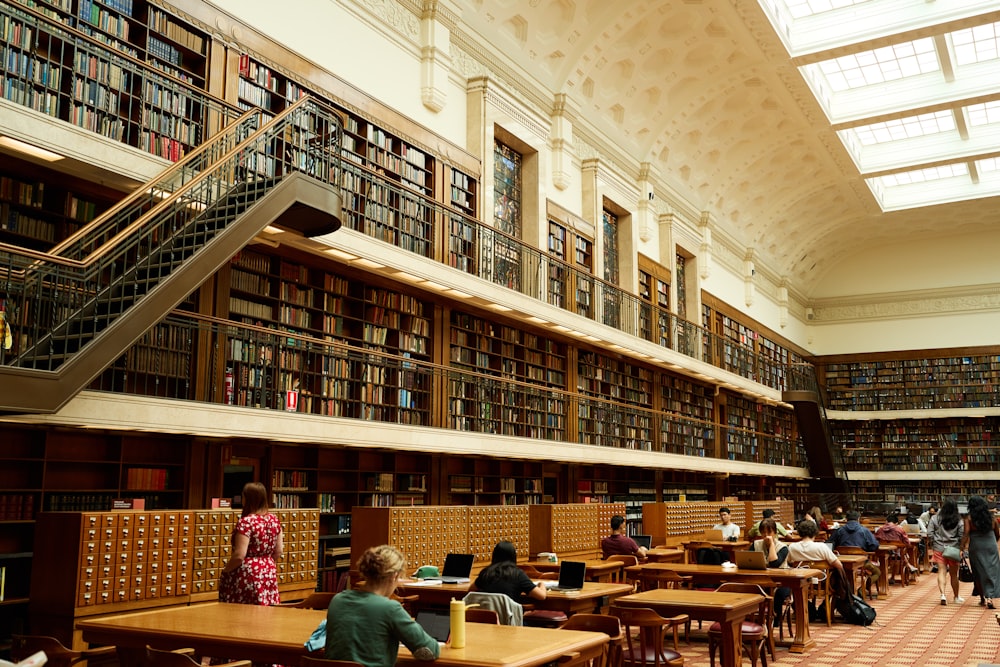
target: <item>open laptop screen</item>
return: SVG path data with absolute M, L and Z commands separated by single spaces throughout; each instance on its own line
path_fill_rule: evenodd
M 639 546 L 647 549 L 651 548 L 651 543 L 652 539 L 650 535 L 635 535 L 631 537 L 637 544 Z

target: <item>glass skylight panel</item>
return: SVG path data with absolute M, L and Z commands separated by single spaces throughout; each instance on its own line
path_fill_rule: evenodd
M 787 0 L 786 5 L 788 9 L 794 18 L 802 18 L 849 6 L 871 1 L 872 0 Z
M 871 124 L 859 127 L 854 130 L 861 144 L 866 146 L 950 131 L 955 129 L 954 115 L 948 109 L 936 112 Z
M 990 102 L 970 105 L 966 107 L 969 125 L 972 126 L 980 126 L 995 123 L 1000 123 L 1000 101 L 992 101 Z
M 911 171 L 896 173 L 878 177 L 882 184 L 889 187 L 917 183 L 936 181 L 954 177 L 968 175 L 968 165 L 963 162 Z
M 916 40 L 840 57 L 819 63 L 820 69 L 835 92 L 873 85 L 939 70 L 940 66 L 931 37 Z
M 952 33 L 952 41 L 956 62 L 959 66 L 992 60 L 1000 58 L 1000 23 L 990 23 L 956 31 Z
M 1000 171 L 1000 158 L 986 158 L 977 161 L 976 163 L 978 170 L 982 173 L 996 172 Z

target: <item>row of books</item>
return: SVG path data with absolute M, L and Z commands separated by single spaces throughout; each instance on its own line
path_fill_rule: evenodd
M 0 494 L 0 520 L 8 521 L 25 520 L 31 520 L 35 518 L 35 494 Z

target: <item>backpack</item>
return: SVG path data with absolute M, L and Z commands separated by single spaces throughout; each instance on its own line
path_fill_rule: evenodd
M 721 565 L 725 559 L 725 553 L 719 549 L 711 548 L 699 548 L 696 552 L 696 563 L 698 564 Z
M 842 600 L 838 606 L 837 609 L 846 622 L 857 625 L 867 626 L 873 623 L 876 617 L 876 610 L 872 607 L 860 597 L 855 594 L 851 594 L 850 596 Z

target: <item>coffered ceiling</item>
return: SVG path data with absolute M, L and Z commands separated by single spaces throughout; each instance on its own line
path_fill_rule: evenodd
M 807 298 L 842 263 L 863 251 L 922 241 L 945 245 L 978 237 L 995 244 L 1000 221 L 1000 54 L 998 48 L 1000 5 L 996 0 L 759 0 L 625 0 L 460 0 L 463 29 L 486 41 L 549 92 L 570 96 L 582 115 L 638 162 L 651 162 L 663 180 L 699 210 L 710 212 L 720 227 Z

